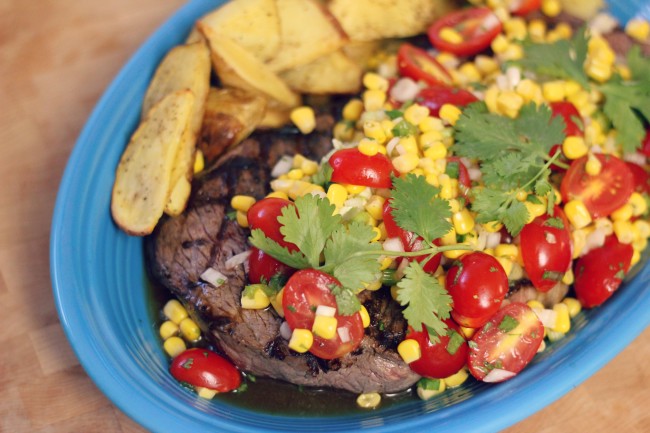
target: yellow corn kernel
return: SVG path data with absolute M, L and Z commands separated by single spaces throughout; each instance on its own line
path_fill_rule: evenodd
M 547 205 L 545 198 L 541 197 L 542 198 L 538 197 L 540 203 L 534 203 L 530 201 L 523 202 L 528 212 L 528 218 L 527 223 L 531 222 L 536 218 L 546 213 Z
M 392 160 L 393 165 L 397 171 L 404 174 L 409 172 L 414 169 L 418 166 L 419 160 L 417 154 L 407 153 L 397 157 Z
M 646 238 L 640 238 L 636 237 L 632 244 L 634 250 L 642 252 L 644 250 L 645 250 L 648 244 L 648 239 Z
M 585 172 L 592 176 L 596 176 L 601 173 L 602 167 L 602 163 L 599 158 L 596 157 L 593 153 L 589 153 L 587 161 L 585 165 Z M 577 145 L 580 146 L 580 144 Z M 586 148 L 586 143 L 585 146 Z
M 562 150 L 564 154 L 567 158 L 572 160 L 580 158 L 588 154 L 588 148 L 583 138 L 579 136 L 567 136 L 564 140 L 562 144 Z
M 386 200 L 384 197 L 377 195 L 372 195 L 366 203 L 364 207 L 367 212 L 376 220 L 383 220 L 383 208 Z
M 278 191 L 274 191 L 266 195 L 267 198 L 279 198 L 283 199 L 288 200 L 289 197 L 288 196 L 285 192 Z
M 348 197 L 348 193 L 347 188 L 340 184 L 332 183 L 329 187 L 327 193 L 327 197 L 331 204 L 333 204 L 338 208 L 342 207 L 344 203 Z
M 456 373 L 448 377 L 443 379 L 445 383 L 447 388 L 455 388 L 463 384 L 467 379 L 469 375 L 467 369 L 464 367 Z
M 530 79 L 523 79 L 516 85 L 515 92 L 523 98 L 525 102 L 534 102 L 539 103 L 542 99 L 542 92 L 541 87 L 537 83 Z
M 474 219 L 467 208 L 463 208 L 463 209 L 459 211 L 452 214 L 452 222 L 455 230 L 457 234 L 463 235 L 468 233 L 472 231 L 475 227 L 475 223 Z
M 580 229 L 585 227 L 591 223 L 592 218 L 584 203 L 578 200 L 571 200 L 565 204 L 564 210 L 566 215 L 570 222 L 576 229 Z
M 562 9 L 561 5 L 559 0 L 542 0 L 541 11 L 542 9 L 543 14 L 549 17 L 555 17 L 559 15 Z
M 498 257 L 498 256 L 494 258 L 501 264 L 501 265 L 506 275 L 509 276 L 513 269 L 514 265 L 514 261 L 506 257 Z
M 385 91 L 377 90 L 366 90 L 362 95 L 364 106 L 366 111 L 373 111 L 382 110 L 383 106 L 386 101 L 387 96 Z
M 582 308 L 581 304 L 580 303 L 577 299 L 571 297 L 567 297 L 562 300 L 562 302 L 567 306 L 569 315 L 572 318 L 576 317 L 580 312 Z
M 476 329 L 475 328 L 471 328 L 460 326 L 459 326 L 461 333 L 466 339 L 468 339 L 472 338 L 476 331 Z
M 333 130 L 333 137 L 344 142 L 350 141 L 354 138 L 355 132 L 354 127 L 347 122 L 341 121 L 336 123 Z
M 324 192 L 323 188 L 319 185 L 312 184 L 312 183 L 300 180 L 280 179 L 271 181 L 271 187 L 273 190 L 285 192 L 292 200 L 307 194 L 317 193 L 319 194 Z
M 515 17 L 507 20 L 503 23 L 503 29 L 507 37 L 510 39 L 522 40 L 526 38 L 527 34 L 527 30 L 526 23 L 524 19 L 519 17 Z
M 503 91 L 498 95 L 497 100 L 497 105 L 498 111 L 504 114 L 509 117 L 514 118 L 518 116 L 519 111 L 524 104 L 524 100 L 521 95 L 513 91 Z
M 497 221 L 492 221 L 485 223 L 481 224 L 484 230 L 485 230 L 490 233 L 494 233 L 498 232 L 502 229 L 503 225 L 503 224 Z
M 205 399 L 209 400 L 213 398 L 218 394 L 218 391 L 211 389 L 203 387 L 195 387 L 195 390 L 198 396 Z
M 311 107 L 305 106 L 300 106 L 292 110 L 290 114 L 290 119 L 303 134 L 308 134 L 312 132 L 315 128 L 316 124 L 314 111 Z
M 311 160 L 305 159 L 302 163 L 299 169 L 303 171 L 303 175 L 308 176 L 314 175 L 318 170 L 319 167 L 317 162 Z
M 437 130 L 432 130 L 424 133 L 419 136 L 419 140 L 420 148 L 425 149 L 431 146 L 436 143 L 442 143 L 443 138 L 444 138 L 441 132 Z
M 297 328 L 293 330 L 288 346 L 288 347 L 296 352 L 301 353 L 305 353 L 310 349 L 313 344 L 313 335 L 311 331 L 307 329 Z
M 554 29 L 560 39 L 568 39 L 572 37 L 573 33 L 572 27 L 568 24 L 564 22 L 559 22 Z
M 244 228 L 248 228 L 249 227 L 249 223 L 247 218 L 247 214 L 248 213 L 237 210 L 239 211 L 236 211 L 236 220 L 240 227 Z
M 544 98 L 549 102 L 555 102 L 562 101 L 565 97 L 565 91 L 564 82 L 559 80 L 554 81 L 550 81 L 542 84 L 542 93 Z
M 564 85 L 564 89 L 565 97 L 568 98 L 574 95 L 580 91 L 582 90 L 582 88 L 580 84 L 575 81 L 571 80 L 568 80 L 563 83 Z
M 362 321 L 363 327 L 366 328 L 370 325 L 370 317 L 368 312 L 365 306 L 361 305 L 360 308 L 359 313 L 361 317 Z
M 316 314 L 312 327 L 312 333 L 325 339 L 332 339 L 336 336 L 338 323 L 336 317 L 332 317 L 320 315 Z
M 287 178 L 293 180 L 299 180 L 303 178 L 304 177 L 304 173 L 301 169 L 297 168 L 290 170 L 287 174 Z
M 575 277 L 572 269 L 570 268 L 569 268 L 562 277 L 561 282 L 567 285 L 570 285 L 574 283 Z
M 634 221 L 633 226 L 633 228 L 635 232 L 639 238 L 646 238 L 650 237 L 650 224 L 648 221 L 642 220 L 638 220 Z
M 402 359 L 408 364 L 412 362 L 416 361 L 421 358 L 421 349 L 418 342 L 413 339 L 404 339 L 398 346 L 397 350 Z
M 534 310 L 536 309 L 541 310 L 545 309 L 544 305 L 540 302 L 536 300 L 530 300 L 525 303 L 530 307 L 530 308 Z
M 546 34 L 547 29 L 547 25 L 543 20 L 539 19 L 534 19 L 529 22 L 528 29 L 528 33 L 530 37 L 533 41 L 537 43 L 544 42 Z
M 430 399 L 437 395 L 438 395 L 445 391 L 446 387 L 444 380 L 440 379 L 430 379 L 424 378 L 419 381 L 417 385 L 417 393 L 420 399 L 425 400 L 425 401 Z
M 423 153 L 425 158 L 432 160 L 437 160 L 445 158 L 447 155 L 447 147 L 441 142 L 436 142 L 426 148 Z
M 179 332 L 179 326 L 175 323 L 169 320 L 167 320 L 160 325 L 159 333 L 162 339 L 165 340 L 175 335 Z
M 494 248 L 494 253 L 496 257 L 505 257 L 510 259 L 514 261 L 518 259 L 519 253 L 519 249 L 517 245 L 511 244 L 499 244 Z
M 630 266 L 634 266 L 635 265 L 640 261 L 641 257 L 641 255 L 639 251 L 638 250 L 634 250 L 630 265 Z
M 586 62 L 585 70 L 588 76 L 594 80 L 598 82 L 602 83 L 610 79 L 612 75 L 613 71 L 613 67 L 609 64 L 604 63 L 599 61 L 595 59 L 591 59 Z
M 494 53 L 499 54 L 505 53 L 509 46 L 510 45 L 507 39 L 503 34 L 499 34 L 493 39 L 491 43 L 491 47 Z
M 501 60 L 508 61 L 519 60 L 523 58 L 524 54 L 523 48 L 521 44 L 517 43 L 510 43 L 504 52 L 500 56 Z
M 360 117 L 363 111 L 364 106 L 362 101 L 358 98 L 354 98 L 347 102 L 342 111 L 342 115 L 345 120 L 352 121 L 357 121 Z
M 553 306 L 553 309 L 556 313 L 556 321 L 555 326 L 551 329 L 556 332 L 565 333 L 569 332 L 571 326 L 569 310 L 567 305 L 563 303 L 558 303 Z
M 617 238 L 621 243 L 626 244 L 630 244 L 633 242 L 635 237 L 634 232 L 634 228 L 631 222 L 629 220 L 625 221 L 613 221 L 613 230 Z
M 165 304 L 163 308 L 163 313 L 167 319 L 178 325 L 184 319 L 188 317 L 187 311 L 183 305 L 176 299 L 172 299 Z
M 615 68 L 619 75 L 620 75 L 622 79 L 627 81 L 632 79 L 631 71 L 629 67 L 626 65 L 620 64 L 615 66 Z
M 252 309 L 256 310 L 263 309 L 267 308 L 271 303 L 269 297 L 263 292 L 261 284 L 254 284 L 252 296 L 245 295 L 243 291 L 240 300 L 243 309 Z
M 367 89 L 372 90 L 378 90 L 384 92 L 388 91 L 389 84 L 388 80 L 376 73 L 372 72 L 368 72 L 362 77 L 363 84 Z
M 348 193 L 349 194 L 353 195 L 357 194 L 361 194 L 366 188 L 365 186 L 361 185 L 346 184 L 345 187 Z
M 439 113 L 439 117 L 444 121 L 452 125 L 456 123 L 462 113 L 459 108 L 451 104 L 446 103 L 441 106 Z
M 625 27 L 625 32 L 626 34 L 640 42 L 646 42 L 650 34 L 650 24 L 647 20 L 639 18 L 629 20 Z
M 400 152 L 410 153 L 417 154 L 418 152 L 418 145 L 417 141 L 415 137 L 411 135 L 399 138 L 398 147 L 402 149 Z
M 380 405 L 381 399 L 381 395 L 376 392 L 371 392 L 369 393 L 363 393 L 358 396 L 356 400 L 357 405 L 362 408 L 367 409 L 371 409 L 375 408 Z
M 283 302 L 284 286 L 275 296 L 271 297 L 270 301 L 272 306 L 276 312 L 280 317 L 284 317 L 283 304 Z
M 461 44 L 464 40 L 462 35 L 452 27 L 444 27 L 440 29 L 439 36 L 441 39 L 451 44 Z
M 631 204 L 627 203 L 612 212 L 610 216 L 613 221 L 628 221 L 633 217 L 634 209 Z
M 383 127 L 379 122 L 373 121 L 368 121 L 363 124 L 364 133 L 366 137 L 374 139 L 377 143 L 382 144 L 386 142 L 387 137 Z
M 196 150 L 194 163 L 193 168 L 194 175 L 195 174 L 201 172 L 205 167 L 205 160 L 203 152 L 199 149 Z
M 444 125 L 442 121 L 438 118 L 430 116 L 428 116 L 420 122 L 418 126 L 421 132 L 426 133 L 434 131 L 440 132 L 444 129 Z
M 292 158 L 292 168 L 300 168 L 303 162 L 307 160 L 303 155 L 298 153 Z
M 573 254 L 572 258 L 576 259 L 580 256 L 586 244 L 586 239 L 589 231 L 582 229 L 578 229 L 571 232 L 572 241 L 573 249 Z
M 484 92 L 484 100 L 488 109 L 492 113 L 499 113 L 499 108 L 498 110 L 497 102 L 500 91 L 496 86 L 491 86 Z
M 414 125 L 418 126 L 423 120 L 427 118 L 429 114 L 429 110 L 427 107 L 417 104 L 413 104 L 407 108 L 404 112 L 404 119 L 408 122 Z
M 165 340 L 163 344 L 163 347 L 166 353 L 172 358 L 177 356 L 186 350 L 187 346 L 183 339 L 176 336 L 172 336 Z
M 633 192 L 629 198 L 628 202 L 632 208 L 633 212 L 633 216 L 639 216 L 645 213 L 648 209 L 647 202 L 641 194 L 637 192 Z
M 363 154 L 368 156 L 372 156 L 376 155 L 379 151 L 379 145 L 374 139 L 362 138 L 358 145 L 358 150 Z
M 201 334 L 200 328 L 198 326 L 192 319 L 188 317 L 182 321 L 179 326 L 181 334 L 186 340 L 192 342 L 196 341 L 200 338 Z
M 589 98 L 589 93 L 583 90 L 573 95 L 569 96 L 568 100 L 577 108 L 581 115 L 585 116 L 589 108 L 590 103 Z
M 480 81 L 482 77 L 481 73 L 474 63 L 466 62 L 460 66 L 458 70 L 460 74 L 461 74 L 466 78 L 468 82 L 472 83 Z

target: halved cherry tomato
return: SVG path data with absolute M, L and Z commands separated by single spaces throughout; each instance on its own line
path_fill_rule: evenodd
M 292 251 L 298 251 L 297 246 L 292 243 L 286 242 L 280 230 L 281 226 L 277 219 L 281 214 L 283 208 L 294 205 L 291 201 L 280 198 L 270 197 L 258 201 L 250 207 L 247 213 L 247 217 L 251 230 L 256 229 L 261 229 L 265 235 L 276 242 Z
M 584 136 L 584 127 L 582 118 L 578 110 L 572 103 L 564 101 L 554 102 L 550 104 L 550 109 L 551 107 L 553 117 L 561 116 L 565 123 L 565 127 L 564 131 L 566 136 Z
M 250 283 L 255 284 L 264 282 L 268 283 L 275 275 L 280 275 L 286 278 L 295 272 L 295 269 L 290 267 L 274 258 L 263 251 L 256 248 L 252 246 L 249 258 L 249 264 L 248 279 Z
M 461 326 L 472 328 L 478 328 L 487 322 L 499 308 L 508 291 L 508 278 L 502 266 L 493 256 L 480 252 L 473 252 L 464 254 L 454 262 L 447 274 L 445 286 L 452 299 L 452 318 Z
M 483 51 L 489 47 L 493 39 L 501 32 L 502 24 L 492 10 L 486 7 L 471 7 L 452 12 L 437 20 L 430 26 L 427 32 L 429 38 L 433 46 L 442 51 L 446 51 L 461 56 L 469 56 L 477 54 Z M 441 30 L 448 27 L 452 28 L 458 32 L 462 37 L 462 42 L 458 43 L 453 43 L 440 37 Z
M 452 85 L 452 78 L 448 71 L 434 58 L 425 51 L 412 45 L 404 42 L 400 47 L 397 55 L 398 69 L 401 76 L 410 78 L 416 81 L 423 81 L 430 85 L 436 85 L 441 84 Z
M 638 192 L 642 194 L 650 194 L 650 176 L 644 168 L 637 164 L 630 162 L 626 162 L 626 164 L 632 173 L 634 181 L 634 191 Z
M 432 85 L 421 90 L 415 98 L 414 102 L 427 107 L 432 116 L 438 117 L 440 109 L 446 103 L 452 104 L 458 107 L 462 107 L 474 102 L 479 101 L 477 97 L 467 90 L 443 85 Z
M 283 309 L 286 320 L 291 329 L 312 329 L 316 308 L 320 305 L 337 308 L 336 300 L 329 287 L 341 285 L 337 279 L 325 273 L 311 269 L 297 271 L 288 281 L 284 288 L 283 299 Z M 309 351 L 316 356 L 325 359 L 333 359 L 341 357 L 357 348 L 364 336 L 364 329 L 360 314 L 356 313 L 350 316 L 339 315 L 337 310 L 336 318 L 338 328 L 347 328 L 350 340 L 344 343 L 338 332 L 333 339 L 327 339 L 314 335 L 314 343 Z
M 512 303 L 502 308 L 478 331 L 474 335 L 469 345 L 470 347 L 468 361 L 469 370 L 476 379 L 483 380 L 491 370 L 498 368 L 516 374 L 520 372 L 531 360 L 537 352 L 544 338 L 544 327 L 533 310 L 524 303 Z
M 469 191 L 471 187 L 471 179 L 467 168 L 460 158 L 455 156 L 450 156 L 452 157 L 447 157 L 447 167 L 449 168 L 450 163 L 458 163 L 458 175 L 457 179 L 460 187 L 460 191 L 467 200 L 469 197 Z
M 468 351 L 468 346 L 457 325 L 451 320 L 444 320 L 448 327 L 448 331 L 446 335 L 440 336 L 438 343 L 431 343 L 426 327 L 423 325 L 422 330 L 416 332 L 410 327 L 405 339 L 413 339 L 417 341 L 420 347 L 421 353 L 421 357 L 408 365 L 416 373 L 424 377 L 435 378 L 439 379 L 448 377 L 458 372 L 466 363 Z
M 389 199 L 385 201 L 383 209 L 383 220 L 388 237 L 399 237 L 406 251 L 410 252 L 422 250 L 424 240 L 419 236 L 417 236 L 412 232 L 402 229 L 396 222 L 393 217 Z M 433 273 L 436 271 L 441 261 L 442 253 L 438 253 L 431 258 L 423 267 L 426 272 Z M 415 257 L 418 262 L 422 262 L 429 256 L 425 255 Z M 437 240 L 434 240 L 434 244 L 438 244 Z
M 397 176 L 399 173 L 394 167 L 389 158 L 382 154 L 378 153 L 373 156 L 369 156 L 362 153 L 356 148 L 336 150 L 329 159 L 329 163 L 333 169 L 331 180 L 338 183 L 357 185 L 379 188 L 390 188 L 392 185 L 391 175 Z
M 585 308 L 591 308 L 600 305 L 612 295 L 619 287 L 630 266 L 634 248 L 628 244 L 621 244 L 613 235 L 606 239 L 605 245 L 590 251 L 577 260 L 574 271 L 575 277 L 575 282 L 574 286 L 577 298 Z
M 596 156 L 602 164 L 602 169 L 598 175 L 592 176 L 586 173 L 585 168 L 587 156 L 574 160 L 571 165 L 561 183 L 561 192 L 564 202 L 576 199 L 582 201 L 593 217 L 597 218 L 607 216 L 627 202 L 634 188 L 634 179 L 632 173 L 624 162 L 615 156 L 598 154 Z
M 538 10 L 541 6 L 541 0 L 509 0 L 509 7 L 510 12 L 514 15 L 522 16 L 534 11 Z
M 170 368 L 170 372 L 175 379 L 181 382 L 185 382 L 196 387 L 202 387 L 221 392 L 227 392 L 239 388 L 241 381 L 241 376 L 238 370 L 228 361 L 219 355 L 207 349 L 199 348 L 193 348 L 184 351 L 173 359 Z
M 571 235 L 567 218 L 562 210 L 556 205 L 552 218 L 547 214 L 537 217 L 530 223 L 524 226 L 520 234 L 521 254 L 528 277 L 536 289 L 542 292 L 547 292 L 559 282 L 570 267 L 572 258 L 571 243 Z

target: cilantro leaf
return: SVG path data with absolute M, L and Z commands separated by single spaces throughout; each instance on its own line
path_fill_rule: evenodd
M 422 329 L 422 324 L 427 327 L 430 340 L 435 343 L 439 341 L 439 336 L 445 335 L 447 325 L 442 321 L 450 317 L 452 298 L 434 276 L 424 271 L 419 262 L 413 260 L 405 270 L 405 276 L 397 285 L 399 289 L 397 297 L 400 304 L 405 307 L 403 314 L 410 326 L 417 330 Z
M 477 222 L 484 223 L 495 221 L 501 221 L 509 232 L 514 235 L 518 234 L 525 225 L 529 215 L 526 206 L 521 202 L 516 199 L 516 193 L 511 191 L 505 191 L 497 189 L 482 188 L 474 190 L 474 200 L 472 203 L 472 210 L 477 213 Z
M 628 51 L 627 58 L 627 64 L 630 70 L 633 80 L 642 80 L 650 78 L 650 59 L 643 57 L 641 53 L 641 49 L 639 45 L 635 45 Z
M 280 231 L 286 241 L 295 244 L 307 259 L 312 268 L 320 267 L 320 256 L 327 240 L 335 229 L 341 225 L 341 215 L 334 215 L 335 206 L 323 199 L 314 195 L 308 194 L 295 201 L 295 206 L 287 206 L 282 209 L 282 214 L 277 218 L 281 225 Z
M 391 203 L 393 217 L 399 226 L 420 236 L 429 244 L 434 240 L 449 232 L 451 225 L 447 219 L 451 217 L 451 211 L 448 201 L 437 197 L 440 190 L 426 182 L 424 177 L 410 174 L 406 176 L 393 179 L 393 197 Z
M 335 286 L 330 287 L 331 292 L 333 293 L 336 299 L 338 312 L 341 315 L 348 316 L 353 314 L 360 310 L 360 302 L 353 291 L 347 287 L 339 286 L 333 285 Z
M 331 183 L 331 179 L 333 172 L 333 167 L 329 163 L 325 163 L 320 165 L 319 170 L 313 175 L 311 180 L 314 184 L 322 186 L 326 191 Z
M 507 333 L 508 333 L 513 330 L 516 329 L 519 324 L 519 322 L 512 316 L 505 314 L 498 327 L 501 330 Z
M 615 78 L 599 87 L 605 98 L 603 110 L 610 119 L 617 132 L 617 141 L 626 153 L 631 153 L 640 147 L 645 134 L 645 129 L 643 120 L 639 114 L 648 122 L 650 118 L 650 79 L 632 82 L 624 82 L 619 78 Z
M 311 266 L 305 255 L 298 251 L 290 251 L 265 235 L 261 229 L 253 229 L 249 240 L 252 245 L 261 250 L 262 250 L 276 259 L 287 265 L 297 269 L 303 269 L 310 268 Z

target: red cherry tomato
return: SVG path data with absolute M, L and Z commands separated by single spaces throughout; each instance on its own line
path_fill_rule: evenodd
M 556 205 L 552 218 L 547 214 L 537 217 L 530 223 L 524 226 L 520 234 L 520 241 L 522 257 L 527 274 L 534 287 L 541 292 L 547 292 L 559 282 L 570 267 L 572 258 L 571 243 L 571 235 L 568 221 L 563 211 Z
M 650 176 L 644 168 L 637 164 L 630 162 L 626 162 L 626 164 L 633 176 L 634 182 L 634 191 L 638 192 L 642 194 L 650 194 Z
M 564 202 L 576 199 L 582 201 L 593 217 L 597 218 L 607 216 L 627 202 L 634 189 L 634 178 L 626 164 L 615 156 L 598 154 L 596 156 L 602 164 L 602 169 L 598 175 L 592 176 L 586 173 L 585 168 L 587 156 L 574 160 L 571 165 L 561 183 L 561 192 Z
M 575 277 L 574 286 L 577 298 L 585 308 L 591 308 L 600 305 L 612 295 L 619 287 L 630 266 L 633 253 L 632 245 L 619 243 L 613 235 L 607 239 L 604 246 L 592 250 L 577 260 L 574 271 Z
M 281 225 L 278 221 L 278 217 L 282 214 L 282 209 L 288 206 L 294 206 L 291 201 L 280 198 L 270 197 L 272 198 L 265 198 L 256 202 L 247 212 L 247 217 L 251 230 L 256 229 L 261 229 L 265 235 L 276 242 L 292 251 L 298 251 L 297 246 L 292 243 L 286 242 L 280 230 Z
M 398 68 L 401 76 L 410 78 L 416 81 L 423 81 L 430 85 L 437 85 L 439 84 L 452 85 L 452 78 L 448 71 L 434 58 L 425 51 L 410 44 L 405 43 L 400 46 L 397 54 Z
M 538 10 L 541 6 L 541 0 L 509 0 L 509 9 L 512 14 L 520 16 L 526 15 L 531 12 Z
M 440 108 L 446 103 L 452 104 L 459 107 L 462 107 L 479 100 L 474 94 L 466 90 L 443 85 L 432 85 L 421 90 L 414 100 L 414 102 L 427 107 L 432 116 L 438 117 L 439 115 Z
M 333 169 L 331 180 L 338 183 L 357 185 L 379 188 L 390 188 L 392 185 L 391 174 L 396 176 L 399 174 L 388 157 L 379 153 L 373 156 L 369 156 L 362 153 L 356 148 L 337 150 L 329 159 L 329 163 Z
M 264 282 L 268 283 L 274 276 L 279 275 L 286 277 L 289 277 L 295 270 L 267 254 L 263 251 L 252 246 L 249 258 L 249 266 L 248 279 L 250 283 L 255 284 Z
M 386 200 L 383 209 L 383 220 L 388 237 L 399 237 L 403 244 L 405 251 L 411 252 L 421 250 L 423 247 L 423 239 L 412 232 L 407 231 L 401 228 L 395 221 L 392 214 L 392 209 L 390 205 L 390 200 Z M 431 258 L 422 268 L 427 272 L 432 273 L 436 271 L 441 261 L 442 253 L 438 253 Z M 428 257 L 426 254 L 415 258 L 418 262 L 422 262 Z M 438 244 L 436 239 L 433 244 Z
M 484 380 L 491 370 L 497 368 L 516 374 L 520 372 L 531 360 L 537 352 L 544 336 L 544 327 L 532 309 L 523 303 L 512 303 L 502 308 L 473 336 L 469 351 L 468 364 L 471 373 L 477 380 Z
M 437 20 L 430 26 L 427 32 L 429 38 L 433 46 L 442 51 L 446 51 L 461 56 L 469 56 L 477 54 L 483 51 L 489 47 L 493 39 L 501 32 L 502 24 L 492 10 L 486 7 L 471 7 L 452 12 Z M 455 29 L 462 37 L 462 42 L 458 43 L 453 43 L 446 40 L 441 37 L 441 30 L 448 27 Z
M 228 361 L 219 355 L 207 349 L 197 348 L 193 348 L 184 351 L 173 359 L 170 368 L 170 372 L 175 379 L 181 382 L 185 382 L 196 387 L 202 387 L 221 392 L 227 392 L 239 388 L 241 381 L 241 377 L 239 371 Z
M 564 155 L 562 151 L 562 144 L 557 144 L 552 146 L 549 152 L 549 156 L 554 156 L 557 152 L 561 152 L 556 161 L 561 162 L 569 166 L 570 162 Z M 565 172 L 566 168 L 559 166 L 555 164 L 551 164 L 550 169 L 555 172 Z
M 452 156 L 447 158 L 447 167 L 449 168 L 450 163 L 458 163 L 458 178 L 457 178 L 460 187 L 460 191 L 465 198 L 468 199 L 469 191 L 471 187 L 471 180 L 468 169 L 459 157 Z
M 552 111 L 552 116 L 555 117 L 561 116 L 565 123 L 565 127 L 564 131 L 566 136 L 584 136 L 584 127 L 582 118 L 578 110 L 572 103 L 564 101 L 559 102 L 554 102 L 549 105 Z
M 480 252 L 465 253 L 453 263 L 446 276 L 446 288 L 452 299 L 452 318 L 461 326 L 472 328 L 477 328 L 486 323 L 499 308 L 508 291 L 508 278 L 500 263 L 493 256 Z
M 646 134 L 643 140 L 642 145 L 640 152 L 644 154 L 645 155 L 650 157 L 650 129 L 646 129 Z
M 336 308 L 336 300 L 329 287 L 340 284 L 334 277 L 319 271 L 311 269 L 297 271 L 286 283 L 283 294 L 283 309 L 286 320 L 291 329 L 312 329 L 316 308 L 320 305 Z M 339 315 L 337 310 L 336 318 L 338 328 L 347 328 L 350 340 L 344 343 L 341 339 L 339 333 L 332 339 L 327 339 L 314 335 L 314 343 L 309 351 L 316 356 L 325 359 L 333 359 L 341 357 L 357 348 L 364 336 L 364 329 L 360 314 L 356 313 L 350 316 Z
M 457 324 L 450 320 L 444 321 L 448 326 L 448 334 L 439 337 L 439 343 L 431 343 L 426 327 L 423 325 L 422 331 L 414 331 L 411 327 L 405 339 L 413 339 L 417 341 L 420 347 L 421 353 L 421 357 L 408 365 L 416 373 L 424 377 L 441 379 L 448 377 L 458 372 L 466 363 L 468 351 L 468 347 L 464 337 L 463 337 Z

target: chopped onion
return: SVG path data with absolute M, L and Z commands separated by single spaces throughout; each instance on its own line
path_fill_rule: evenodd
M 386 251 L 399 252 L 403 252 L 405 251 L 404 246 L 400 238 L 398 237 L 394 237 L 392 238 L 387 238 L 383 243 L 383 249 Z
M 614 31 L 618 25 L 618 21 L 611 15 L 607 13 L 601 12 L 591 19 L 588 25 L 590 31 L 592 35 L 601 35 L 608 34 Z
M 400 78 L 394 85 L 391 89 L 390 93 L 390 97 L 395 100 L 399 102 L 405 102 L 414 99 L 421 90 L 419 85 L 413 80 L 409 78 Z
M 336 313 L 336 308 L 330 306 L 322 305 L 318 305 L 314 314 L 327 317 L 334 317 Z
M 488 373 L 483 379 L 483 382 L 492 383 L 501 382 L 516 376 L 516 373 L 511 372 L 507 370 L 495 368 Z
M 506 72 L 507 80 L 508 78 L 508 83 L 510 88 L 513 89 L 518 85 L 521 80 L 521 70 L 517 67 L 512 66 L 507 68 Z
M 387 155 L 391 155 L 393 152 L 395 148 L 399 143 L 399 137 L 393 137 L 386 145 L 386 149 Z
M 553 328 L 556 326 L 557 318 L 557 314 L 554 310 L 550 309 L 537 309 L 537 308 L 532 310 L 534 311 L 545 328 Z
M 349 329 L 345 327 L 339 327 L 338 329 L 337 327 L 337 332 L 342 343 L 346 343 L 350 341 L 351 340 L 350 333 Z
M 482 173 L 478 167 L 470 167 L 472 168 L 468 168 L 468 173 L 471 181 L 478 181 L 482 178 Z
M 399 264 L 395 272 L 394 277 L 397 280 L 403 279 L 405 270 L 408 267 L 410 262 L 407 260 L 402 260 Z
M 606 238 L 609 233 L 607 233 L 607 228 L 603 227 L 599 227 L 592 231 L 587 237 L 581 254 L 585 254 L 589 251 L 603 246 Z
M 646 162 L 646 156 L 639 152 L 634 152 L 636 153 L 628 153 L 624 154 L 623 159 L 625 161 L 634 163 L 638 165 L 644 166 Z
M 241 264 L 246 262 L 251 253 L 251 249 L 246 251 L 238 254 L 232 257 L 225 261 L 225 268 L 228 269 L 232 269 L 237 266 Z
M 271 176 L 275 178 L 280 176 L 280 175 L 288 173 L 293 167 L 293 157 L 286 155 L 280 158 L 273 168 L 271 172 Z
M 205 270 L 200 276 L 201 280 L 205 281 L 215 287 L 219 287 L 227 281 L 227 277 L 219 271 L 215 269 L 210 267 Z
M 496 84 L 499 90 L 505 91 L 506 90 L 510 90 L 508 77 L 504 74 L 499 74 L 496 78 Z
M 487 236 L 486 244 L 486 248 L 490 248 L 492 249 L 499 245 L 501 240 L 501 234 L 500 232 L 496 232 L 494 233 L 489 233 Z
M 288 326 L 288 322 L 284 321 L 281 325 L 279 329 L 280 335 L 283 339 L 288 340 L 290 340 L 292 335 L 292 331 L 289 325 Z

